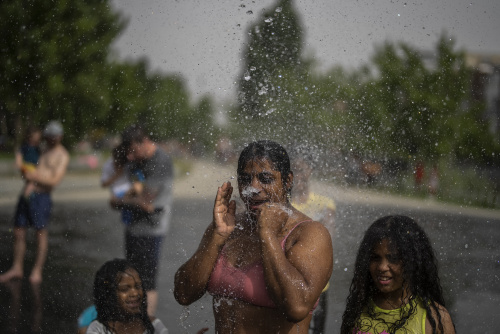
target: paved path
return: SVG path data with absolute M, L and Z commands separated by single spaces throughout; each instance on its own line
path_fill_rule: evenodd
M 315 181 L 312 185 L 313 189 L 318 192 L 340 201 L 355 202 L 359 204 L 390 205 L 403 209 L 414 208 L 421 209 L 432 212 L 450 212 L 489 219 L 500 219 L 500 210 L 485 209 L 448 204 L 430 199 L 418 199 L 386 194 L 362 188 L 346 188 L 323 182 Z M 236 166 L 225 166 L 202 160 L 193 160 L 188 162 L 191 166 L 189 171 L 180 176 L 178 171 L 174 184 L 174 197 L 179 198 L 188 198 L 211 199 L 215 196 L 217 187 L 226 181 L 231 181 L 236 187 Z M 53 194 L 54 201 L 70 201 L 90 199 L 94 200 L 99 199 L 105 200 L 109 199 L 109 191 L 99 186 L 99 172 L 92 173 L 69 172 Z M 14 205 L 22 185 L 22 180 L 16 175 L 0 177 L 0 205 Z
M 330 306 L 328 313 L 327 333 L 338 333 L 352 272 L 355 254 L 361 235 L 376 217 L 397 213 L 409 215 L 419 221 L 432 239 L 440 264 L 442 284 L 459 332 L 470 333 L 489 333 L 500 326 L 500 318 L 493 316 L 500 300 L 500 284 L 498 276 L 500 227 L 499 211 L 467 208 L 430 201 L 425 201 L 385 195 L 366 190 L 345 189 L 315 181 L 314 189 L 337 200 L 337 234 L 334 241 L 335 263 L 329 292 Z M 123 226 L 119 222 L 119 213 L 108 206 L 109 191 L 100 187 L 98 173 L 76 173 L 71 171 L 54 193 L 54 211 L 51 223 L 49 255 L 41 291 L 43 316 L 42 327 L 53 334 L 74 332 L 77 314 L 91 303 L 92 282 L 96 270 L 107 259 L 123 256 Z M 174 273 L 195 250 L 210 219 L 214 196 L 217 188 L 225 180 L 235 181 L 235 166 L 222 166 L 204 161 L 193 161 L 189 173 L 178 174 L 174 183 L 175 196 L 171 228 L 164 242 L 159 278 L 160 304 L 157 313 L 173 333 L 193 333 L 205 325 L 213 329 L 211 298 L 207 295 L 189 307 L 183 307 L 176 303 L 172 294 Z M 0 272 L 10 267 L 12 238 L 10 219 L 22 182 L 17 176 L 4 177 L 0 181 Z M 10 313 L 16 301 L 23 300 L 21 324 L 25 329 L 17 333 L 30 333 L 28 325 L 37 318 L 30 288 L 24 280 L 19 290 L 0 284 L 0 333 L 4 333 L 5 323 L 14 318 Z M 30 268 L 34 259 L 32 233 L 25 267 Z

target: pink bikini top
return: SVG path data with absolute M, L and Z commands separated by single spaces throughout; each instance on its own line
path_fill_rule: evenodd
M 276 306 L 270 297 L 267 290 L 264 275 L 264 270 L 262 261 L 260 260 L 252 264 L 237 268 L 231 265 L 228 261 L 224 251 L 226 246 L 224 246 L 218 258 L 208 283 L 208 292 L 212 295 L 227 297 L 241 300 L 254 305 L 266 307 L 275 308 Z M 302 221 L 294 226 L 281 242 L 281 247 L 284 251 L 286 241 L 291 232 L 299 225 L 307 221 Z M 318 302 L 315 303 L 314 309 Z

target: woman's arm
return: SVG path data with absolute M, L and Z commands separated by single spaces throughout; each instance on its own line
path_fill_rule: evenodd
M 278 307 L 282 308 L 286 316 L 290 321 L 297 322 L 307 317 L 330 278 L 333 268 L 333 253 L 330 233 L 320 222 L 306 222 L 295 228 L 286 244 L 294 243 L 283 252 L 281 248 L 281 241 L 276 232 L 271 228 L 265 228 L 266 224 L 259 224 L 259 231 L 261 238 L 261 248 L 264 266 L 265 277 L 268 290 L 272 298 Z M 274 219 L 274 224 L 268 224 L 276 226 L 276 213 L 269 214 L 262 212 L 263 217 L 272 217 L 269 222 Z
M 179 268 L 175 275 L 174 287 L 174 296 L 181 305 L 188 305 L 201 298 L 204 294 L 214 266 L 220 251 L 228 238 L 234 229 L 235 223 L 235 218 L 236 202 L 230 200 L 233 188 L 229 182 L 225 182 L 218 190 L 214 205 L 213 221 L 209 226 L 205 232 L 198 248 L 193 256 Z

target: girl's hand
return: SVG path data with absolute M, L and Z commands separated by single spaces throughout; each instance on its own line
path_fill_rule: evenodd
M 229 237 L 229 236 L 233 231 L 235 227 L 235 220 L 236 202 L 233 200 L 231 200 L 233 189 L 230 182 L 225 182 L 220 188 L 219 186 L 217 193 L 214 205 L 213 216 L 213 220 L 215 231 L 216 233 L 225 238 Z
M 260 208 L 260 212 L 258 220 L 258 227 L 259 233 L 271 233 L 271 235 L 275 236 L 279 235 L 286 223 L 289 217 L 292 213 L 291 209 L 288 208 L 280 204 L 274 203 L 266 203 Z

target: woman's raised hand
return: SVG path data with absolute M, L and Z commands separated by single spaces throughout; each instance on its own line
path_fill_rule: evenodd
M 214 205 L 213 217 L 215 232 L 225 238 L 229 237 L 229 236 L 233 231 L 235 227 L 235 220 L 236 202 L 230 198 L 232 197 L 233 189 L 230 182 L 225 182 L 220 188 L 219 186 L 217 193 Z

